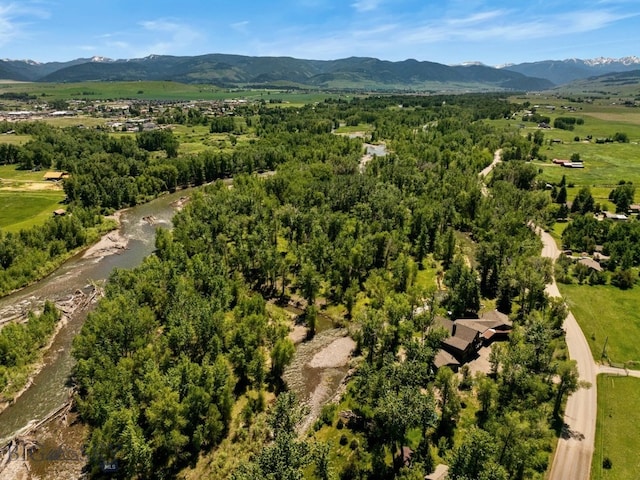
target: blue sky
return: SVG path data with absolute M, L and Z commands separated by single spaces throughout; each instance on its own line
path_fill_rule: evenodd
M 334 59 L 352 56 L 368 56 L 393 61 L 411 58 L 449 64 L 477 61 L 490 65 L 550 59 L 640 56 L 640 0 L 584 0 L 580 1 L 514 0 L 252 0 L 223 1 L 219 0 L 0 0 L 0 58 L 65 61 L 80 57 L 140 58 L 150 54 L 193 55 L 216 53 L 268 56 L 287 56 L 310 59 Z

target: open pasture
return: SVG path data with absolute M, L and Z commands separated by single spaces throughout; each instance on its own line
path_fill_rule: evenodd
M 44 171 L 29 171 L 17 170 L 14 165 L 2 165 L 0 169 L 0 221 L 0 229 L 7 231 L 19 231 L 20 229 L 43 223 L 46 219 L 51 217 L 53 211 L 62 207 L 60 202 L 64 200 L 65 195 L 60 184 L 43 181 Z
M 592 465 L 592 473 L 591 478 L 595 480 L 637 480 L 640 469 L 640 457 L 638 453 L 640 449 L 640 379 L 629 377 L 619 377 L 600 375 L 597 382 L 598 404 L 598 411 L 596 429 L 596 441 Z M 610 461 L 610 468 L 604 468 L 603 463 L 606 458 Z
M 9 192 L 0 190 L 0 203 L 2 207 L 0 210 L 0 229 L 6 231 L 11 231 L 16 232 L 24 228 L 44 223 L 45 220 L 51 217 L 53 211 L 62 207 L 61 202 L 65 196 L 62 191 Z
M 627 363 L 629 367 L 640 368 L 640 346 L 636 340 L 640 335 L 640 319 L 637 314 L 640 309 L 640 297 L 637 286 L 628 290 L 623 290 L 610 285 L 593 286 L 572 284 L 573 285 L 558 284 L 560 291 L 583 331 L 595 360 L 600 362 L 604 351 L 608 359 L 615 364 Z
M 88 101 L 124 99 L 131 100 L 183 100 L 187 101 L 204 100 L 230 100 L 234 99 L 256 101 L 264 100 L 268 104 L 273 103 L 274 106 L 302 105 L 323 100 L 329 97 L 349 98 L 349 96 L 331 92 L 291 89 L 285 86 L 281 89 L 271 88 L 257 89 L 253 88 L 241 89 L 237 88 L 231 89 L 223 88 L 208 84 L 186 84 L 169 81 L 134 81 L 130 82 L 91 82 L 69 83 L 8 83 L 0 84 L 0 94 L 6 92 L 27 93 L 36 97 L 38 101 L 44 102 L 57 99 L 70 100 L 84 100 Z

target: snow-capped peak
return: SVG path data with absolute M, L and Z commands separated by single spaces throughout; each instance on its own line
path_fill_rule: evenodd
M 461 66 L 485 66 L 485 64 L 479 61 L 466 61 L 459 64 Z
M 5 58 L 1 60 L 5 62 L 14 62 L 16 61 L 25 63 L 31 65 L 40 65 L 43 63 L 28 59 L 23 59 L 17 60 Z
M 89 60 L 92 62 L 100 63 L 113 62 L 113 61 L 111 58 L 99 56 L 94 56 Z
M 619 58 L 603 57 L 590 58 L 584 60 L 577 58 L 573 58 L 566 60 L 567 62 L 582 63 L 591 67 L 597 67 L 605 65 L 621 64 L 627 66 L 632 65 L 636 65 L 640 64 L 640 59 L 634 55 L 631 56 Z
M 592 66 L 608 65 L 618 63 L 627 66 L 631 65 L 640 64 L 640 59 L 636 56 L 628 56 L 617 59 L 608 57 L 599 57 L 592 59 L 587 59 L 582 61 L 587 65 Z

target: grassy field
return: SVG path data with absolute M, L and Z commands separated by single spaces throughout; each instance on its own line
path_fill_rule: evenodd
M 0 208 L 0 230 L 16 232 L 23 228 L 41 224 L 48 218 L 50 218 L 54 210 L 61 208 L 60 202 L 64 199 L 65 195 L 60 185 L 43 181 L 44 171 L 35 172 L 18 170 L 12 165 L 0 166 Z
M 597 384 L 598 396 L 598 413 L 596 429 L 596 442 L 592 465 L 591 479 L 596 480 L 637 480 L 640 470 L 640 405 L 640 380 L 632 377 L 616 377 L 599 375 Z M 611 469 L 603 469 L 603 461 L 606 457 L 611 461 Z
M 0 179 L 4 181 L 19 182 L 36 182 L 43 181 L 44 177 L 45 171 L 18 170 L 15 165 L 0 165 Z M 49 185 L 55 185 L 50 183 L 49 183 Z
M 0 134 L 0 143 L 10 144 L 17 145 L 23 145 L 31 139 L 30 135 Z
M 237 99 L 274 101 L 300 105 L 321 101 L 329 97 L 350 97 L 339 93 L 308 90 L 291 90 L 285 87 L 281 89 L 227 89 L 205 84 L 185 84 L 168 81 L 141 81 L 137 82 L 89 82 L 56 84 L 50 83 L 10 83 L 0 84 L 0 93 L 8 92 L 27 93 L 35 96 L 44 101 L 56 99 L 69 100 L 73 99 L 90 101 L 97 100 L 122 99 L 155 100 L 214 100 Z
M 595 360 L 600 361 L 605 343 L 607 340 L 606 353 L 611 362 L 618 363 L 637 362 L 634 364 L 628 363 L 629 368 L 640 368 L 640 346 L 637 341 L 640 335 L 640 318 L 637 314 L 640 310 L 640 293 L 637 286 L 625 291 L 609 285 L 603 286 L 573 285 L 558 284 L 561 293 L 565 298 L 569 307 L 575 316 L 586 337 Z
M 0 229 L 6 231 L 11 231 L 16 232 L 21 229 L 44 223 L 45 220 L 51 217 L 53 211 L 63 206 L 59 203 L 66 197 L 62 191 L 54 192 L 10 192 L 0 191 L 0 204 L 3 206 L 0 210 Z
M 546 157 L 547 161 L 533 163 L 540 170 L 540 180 L 558 184 L 564 174 L 568 184 L 575 187 L 568 189 L 568 199 L 572 200 L 581 186 L 590 186 L 595 199 L 606 208 L 612 208 L 612 204 L 608 201 L 608 194 L 621 180 L 630 181 L 640 186 L 640 112 L 625 106 L 602 100 L 597 103 L 574 103 L 554 97 L 531 96 L 529 97 L 515 97 L 510 100 L 520 103 L 528 101 L 533 105 L 537 105 L 536 112 L 551 119 L 551 124 L 559 116 L 581 118 L 585 121 L 583 125 L 576 125 L 573 131 L 552 128 L 543 130 L 544 136 L 544 143 L 540 150 L 540 154 Z M 522 122 L 518 118 L 510 120 L 503 119 L 492 121 L 495 125 L 518 130 L 525 136 L 539 130 L 536 123 Z M 553 158 L 570 159 L 576 152 L 584 162 L 585 169 L 568 169 L 552 163 Z M 599 138 L 611 138 L 618 132 L 626 134 L 630 143 L 610 143 L 598 144 L 594 141 Z M 640 189 L 637 190 L 635 200 L 640 202 Z M 562 106 L 571 107 L 576 111 L 564 110 Z M 552 143 L 551 140 L 560 140 L 560 143 Z M 586 140 L 588 136 L 592 137 L 591 141 Z

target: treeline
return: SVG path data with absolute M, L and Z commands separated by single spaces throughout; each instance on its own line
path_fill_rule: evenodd
M 584 119 L 580 117 L 558 117 L 554 119 L 553 126 L 555 128 L 572 131 L 575 127 L 575 125 L 584 125 Z
M 601 249 L 600 253 L 608 258 L 603 263 L 605 267 L 611 274 L 611 282 L 623 288 L 631 288 L 637 280 L 637 275 L 632 268 L 640 266 L 640 222 L 636 221 L 621 222 L 608 219 L 598 220 L 592 214 L 588 214 L 575 216 L 572 221 L 563 232 L 562 241 L 566 247 L 577 252 L 595 253 L 597 245 Z M 606 282 L 606 277 L 600 274 L 589 278 L 589 282 L 598 284 Z M 559 277 L 568 280 L 567 274 L 569 265 L 562 265 L 564 274 Z M 582 276 L 580 282 L 591 274 L 588 268 L 586 272 L 579 272 Z
M 43 225 L 22 230 L 17 233 L 0 231 L 0 295 L 4 295 L 43 277 L 52 271 L 68 253 L 97 239 L 99 232 L 107 226 L 98 211 L 79 208 L 73 208 L 64 216 L 55 216 L 45 221 Z
M 61 317 L 60 313 L 50 301 L 44 303 L 43 311 L 39 314 L 29 313 L 26 323 L 10 323 L 2 327 L 0 331 L 0 390 L 3 401 L 11 401 L 13 395 L 23 387 L 29 373 L 25 369 L 37 359 L 38 352 L 46 343 Z

